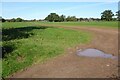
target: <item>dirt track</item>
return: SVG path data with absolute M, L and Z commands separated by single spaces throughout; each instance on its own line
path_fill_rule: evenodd
M 92 39 L 91 43 L 83 45 L 79 45 L 73 48 L 68 48 L 68 50 L 66 50 L 66 54 L 64 55 L 62 55 L 51 60 L 41 64 L 37 64 L 33 65 L 25 70 L 25 71 L 18 72 L 11 76 L 13 78 L 48 78 L 103 78 L 117 76 L 118 74 L 118 62 L 117 60 L 102 58 L 97 58 L 81 57 L 76 55 L 75 51 L 78 49 L 95 48 L 96 48 L 105 52 L 106 53 L 112 54 L 116 56 L 118 56 L 118 31 L 114 29 L 108 29 L 100 28 L 102 29 L 97 28 L 89 27 L 91 28 L 85 27 L 63 27 L 66 28 L 78 30 L 82 30 L 90 32 L 93 34 L 93 41 Z

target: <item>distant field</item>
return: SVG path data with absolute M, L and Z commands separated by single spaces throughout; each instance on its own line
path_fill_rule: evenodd
M 92 21 L 94 22 L 37 22 L 34 24 L 39 24 L 40 23 L 42 25 L 46 25 L 50 26 L 48 25 L 57 26 L 73 26 L 73 27 L 75 26 L 86 27 L 84 26 L 89 27 L 94 27 L 107 28 L 118 28 L 118 22 L 116 21 L 109 21 L 111 22 L 105 21 L 98 21 L 100 22 L 96 21 Z
M 47 60 L 63 53 L 64 53 L 64 50 L 70 47 L 73 47 L 77 45 L 78 44 L 88 43 L 91 39 L 91 35 L 92 34 L 81 31 L 69 30 L 61 28 L 57 28 L 50 26 L 39 26 L 46 23 L 38 22 L 17 22 L 10 23 L 6 22 L 8 23 L 3 23 L 2 30 L 2 58 L 3 56 L 2 63 L 2 77 L 5 77 L 15 72 L 31 65 L 39 62 L 43 62 Z
M 7 22 L 4 24 L 2 25 L 6 28 L 7 27 L 14 27 L 16 26 L 19 27 L 26 25 L 31 25 L 29 24 L 34 25 L 40 25 L 53 26 L 74 26 L 72 27 L 76 26 L 85 27 L 85 26 L 90 27 L 95 27 L 108 28 L 118 28 L 118 22 L 116 21 L 109 21 L 111 22 L 105 21 L 94 21 L 90 22 L 12 22 L 14 23 L 11 22 L 12 23 L 7 23 Z M 14 26 L 12 26 L 14 25 L 12 24 L 16 25 Z

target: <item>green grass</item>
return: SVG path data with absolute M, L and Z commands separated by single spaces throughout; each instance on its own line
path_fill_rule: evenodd
M 16 22 L 18 23 L 14 22 L 9 23 L 5 22 L 7 23 L 2 25 L 6 27 L 4 28 L 8 27 L 17 27 L 15 26 L 20 27 L 25 25 L 29 25 L 27 26 L 32 25 L 40 25 L 53 26 L 69 26 L 67 27 L 71 26 L 75 27 L 76 26 L 83 27 L 87 26 L 88 27 L 92 27 L 105 28 L 114 28 L 114 29 L 118 28 L 118 21 L 93 21 L 89 22 L 24 22 L 24 24 L 21 22 Z M 14 26 L 13 25 L 14 23 Z
M 21 23 L 3 23 L 2 26 L 3 32 L 2 36 L 3 40 L 2 44 L 3 50 L 2 55 L 3 53 L 2 66 L 2 77 L 5 77 L 19 70 L 24 69 L 24 68 L 29 66 L 35 63 L 42 62 L 46 61 L 47 60 L 57 56 L 63 53 L 64 53 L 65 49 L 76 46 L 77 44 L 81 44 L 88 43 L 91 39 L 91 34 L 89 33 L 83 32 L 81 31 L 69 30 L 61 28 L 49 27 L 45 26 L 41 26 L 40 27 L 41 23 L 38 24 L 36 21 L 36 23 L 28 22 L 23 22 Z
M 91 38 L 91 35 L 87 33 L 80 31 L 68 30 L 60 28 L 54 28 L 58 26 L 71 26 L 75 27 L 76 26 L 83 27 L 88 26 L 86 27 L 90 27 L 109 28 L 114 28 L 114 29 L 118 28 L 118 22 L 105 22 L 102 21 L 98 22 L 9 22 L 2 23 L 3 35 L 2 37 L 3 39 L 2 45 L 3 49 L 3 53 L 2 51 L 3 56 L 2 63 L 3 67 L 2 72 L 2 76 L 5 77 L 17 71 L 33 64 L 33 63 L 42 62 L 47 60 L 51 58 L 61 54 L 65 52 L 63 51 L 69 47 L 72 47 L 78 44 L 85 43 L 89 42 Z M 46 27 L 47 26 L 56 26 L 54 27 Z M 1 41 L 0 44 L 1 46 Z
M 85 26 L 89 27 L 108 28 L 117 29 L 118 27 L 118 22 L 105 22 L 102 21 L 98 22 L 8 22 L 2 23 L 3 34 L 2 37 L 3 42 L 1 43 L 0 41 L 0 45 L 2 44 L 3 51 L 2 54 L 3 54 L 2 65 L 3 69 L 2 70 L 2 77 L 5 77 L 15 72 L 31 65 L 35 63 L 42 62 L 57 56 L 65 52 L 64 51 L 64 50 L 70 47 L 73 47 L 77 45 L 77 44 L 81 44 L 88 43 L 91 39 L 91 34 L 85 32 L 79 31 L 70 30 L 59 28 L 56 27 L 59 26 L 71 26 L 75 27 L 76 26 L 81 27 L 85 27 Z M 0 61 L 1 63 L 1 59 Z
M 66 26 L 70 27 L 68 26 L 76 27 L 74 26 L 85 27 L 92 27 L 105 28 L 111 28 L 115 29 L 118 28 L 118 22 L 116 21 L 109 21 L 111 22 L 107 21 L 98 21 L 100 22 L 96 21 L 92 21 L 92 22 L 37 22 L 34 24 L 39 24 L 40 23 L 41 25 L 54 26 Z

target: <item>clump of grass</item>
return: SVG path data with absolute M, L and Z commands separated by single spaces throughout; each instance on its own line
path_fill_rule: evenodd
M 12 50 L 10 52 L 6 52 L 9 53 L 5 55 L 2 60 L 3 69 L 2 70 L 2 76 L 5 77 L 19 70 L 23 69 L 28 66 L 32 65 L 34 63 L 38 62 L 42 62 L 48 59 L 52 58 L 61 54 L 65 52 L 63 51 L 69 47 L 73 47 L 78 44 L 85 43 L 89 42 L 91 38 L 89 37 L 91 37 L 89 33 L 86 33 L 81 31 L 69 30 L 61 28 L 55 28 L 49 27 L 41 28 L 41 26 L 34 26 L 34 28 L 32 28 L 32 30 L 27 31 L 27 26 L 25 29 L 26 29 L 25 33 L 30 33 L 34 34 L 28 37 L 18 38 L 13 38 L 9 40 L 3 41 L 3 46 L 9 46 L 8 48 L 12 47 Z M 11 36 L 10 34 L 9 37 Z M 23 28 L 22 26 L 21 28 Z M 13 25 L 14 27 L 14 24 Z M 28 28 L 29 29 L 29 26 Z

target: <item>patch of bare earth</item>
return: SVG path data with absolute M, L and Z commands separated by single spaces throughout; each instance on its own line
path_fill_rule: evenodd
M 78 56 L 76 54 L 76 50 L 78 49 L 95 48 L 99 50 L 101 50 L 105 52 L 105 53 L 112 54 L 116 56 L 118 56 L 118 30 L 112 29 L 95 28 L 91 27 L 90 28 L 86 27 L 62 27 L 64 28 L 77 30 L 81 30 L 92 33 L 93 35 L 93 39 L 89 44 L 85 44 L 79 45 L 73 48 L 68 48 L 65 55 L 62 55 L 44 63 L 37 64 L 33 65 L 25 70 L 16 73 L 9 77 L 14 78 L 104 78 L 118 76 L 118 60 L 106 58 L 94 58 Z

